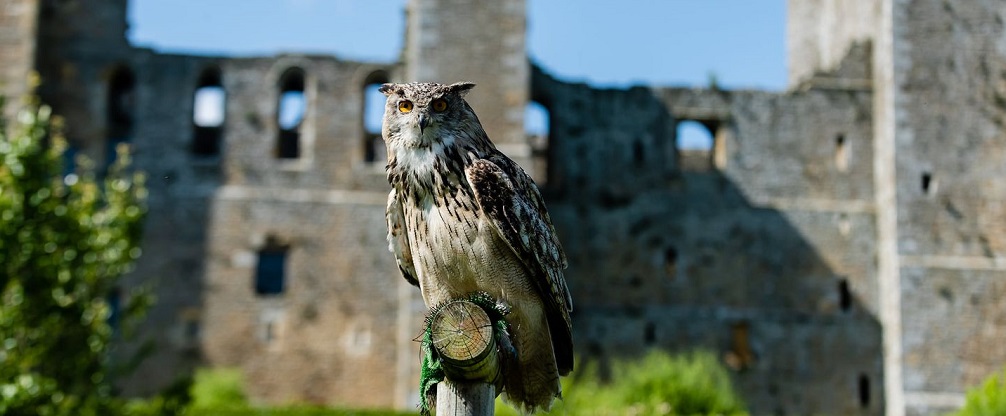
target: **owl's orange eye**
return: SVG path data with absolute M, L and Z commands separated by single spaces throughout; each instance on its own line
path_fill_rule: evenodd
M 448 105 L 445 99 L 437 99 L 432 102 L 432 107 L 435 112 L 442 112 L 446 110 Z
M 412 102 L 407 100 L 402 100 L 404 101 L 399 102 L 398 107 L 399 111 L 403 113 L 407 113 L 411 112 L 413 108 L 413 104 Z

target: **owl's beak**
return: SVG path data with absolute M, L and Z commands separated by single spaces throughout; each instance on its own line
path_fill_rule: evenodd
M 429 125 L 430 119 L 426 114 L 422 113 L 420 114 L 419 115 L 419 125 L 421 132 Z

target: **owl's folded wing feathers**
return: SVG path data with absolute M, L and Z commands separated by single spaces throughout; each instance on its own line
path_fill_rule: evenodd
M 475 160 L 465 171 L 468 180 L 474 191 L 479 207 L 495 226 L 501 236 L 523 262 L 540 294 L 547 315 L 559 372 L 564 375 L 571 371 L 573 363 L 570 313 L 572 309 L 572 301 L 561 271 L 566 267 L 566 260 L 538 189 L 528 175 L 514 162 L 496 151 L 483 159 Z
M 411 249 L 408 240 L 408 232 L 406 227 L 403 209 L 401 203 L 398 198 L 396 190 L 392 189 L 388 198 L 388 205 L 386 211 L 386 217 L 388 228 L 388 234 L 389 250 L 394 254 L 400 270 L 406 281 L 415 286 L 419 286 L 417 275 L 413 261 Z

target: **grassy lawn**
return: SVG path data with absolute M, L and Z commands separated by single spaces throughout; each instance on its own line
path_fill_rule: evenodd
M 299 406 L 285 407 L 257 408 L 252 407 L 223 409 L 221 408 L 194 408 L 188 409 L 185 413 L 186 416 L 413 416 L 419 414 L 415 412 L 404 413 L 386 410 L 352 410 Z

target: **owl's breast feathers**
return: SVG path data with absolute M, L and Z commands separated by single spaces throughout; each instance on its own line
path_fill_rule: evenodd
M 522 262 L 528 279 L 539 295 L 547 318 L 559 375 L 567 375 L 573 368 L 571 324 L 572 301 L 562 274 L 567 262 L 541 196 L 531 179 L 517 164 L 493 148 L 480 159 L 471 152 L 454 152 L 455 158 L 437 158 L 431 178 L 418 178 L 389 164 L 389 179 L 393 187 L 389 200 L 387 215 L 390 247 L 406 280 L 415 285 L 419 282 L 409 243 L 408 229 L 405 224 L 405 206 L 428 197 L 435 206 L 475 200 L 474 214 L 486 218 L 498 235 Z

